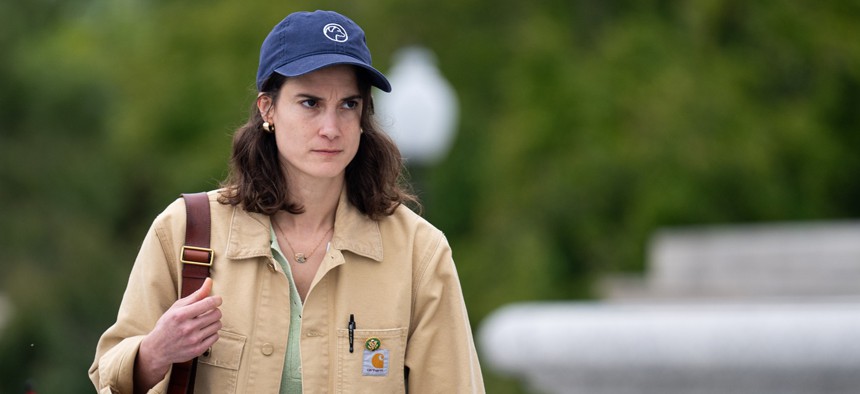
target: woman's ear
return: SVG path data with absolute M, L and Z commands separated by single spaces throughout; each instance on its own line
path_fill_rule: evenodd
M 259 93 L 256 102 L 257 107 L 263 120 L 266 121 L 271 121 L 270 117 L 269 117 L 273 104 L 271 96 L 263 93 Z

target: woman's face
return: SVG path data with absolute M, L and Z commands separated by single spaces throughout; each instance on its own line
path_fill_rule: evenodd
M 281 162 L 290 181 L 334 180 L 343 178 L 346 167 L 355 156 L 359 146 L 362 100 L 355 71 L 349 65 L 334 65 L 301 76 L 287 78 L 273 107 L 269 96 L 261 96 L 257 103 L 264 120 L 275 125 L 275 138 Z

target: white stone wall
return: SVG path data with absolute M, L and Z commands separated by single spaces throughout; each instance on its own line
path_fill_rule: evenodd
M 605 299 L 599 302 L 524 303 L 503 307 L 485 320 L 478 333 L 478 344 L 484 367 L 520 378 L 537 393 L 636 394 L 837 394 L 860 393 L 860 222 L 838 222 L 669 229 L 657 232 L 649 246 L 648 272 L 642 277 L 611 278 L 604 283 Z

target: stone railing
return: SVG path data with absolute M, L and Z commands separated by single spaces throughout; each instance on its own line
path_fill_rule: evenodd
M 598 302 L 570 302 L 517 304 L 504 307 L 485 320 L 480 330 L 478 344 L 485 367 L 520 378 L 538 393 L 642 394 L 811 393 L 860 393 L 860 222 L 675 229 L 658 232 L 649 248 L 648 272 L 644 278 L 617 278 L 604 282 L 605 299 Z

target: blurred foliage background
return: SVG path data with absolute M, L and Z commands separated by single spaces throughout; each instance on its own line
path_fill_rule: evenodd
M 265 1 L 5 0 L 0 2 L 0 289 L 14 311 L 0 330 L 0 393 L 20 393 L 28 380 L 42 393 L 93 392 L 86 374 L 99 336 L 113 321 L 134 256 L 150 221 L 181 192 L 213 189 L 226 174 L 231 132 L 245 119 L 252 103 L 259 44 L 274 24 L 293 10 L 335 9 L 349 16 L 365 28 L 377 68 L 387 70 L 394 52 L 405 45 L 421 44 L 436 52 L 439 67 L 458 92 L 461 117 L 455 144 L 443 163 L 418 171 L 426 217 L 447 233 L 453 247 L 474 327 L 495 308 L 512 301 L 595 297 L 594 280 L 606 274 L 642 270 L 646 240 L 656 228 L 668 225 L 848 218 L 860 218 L 860 132 L 860 1 L 754 2 L 735 0 L 670 1 L 480 0 L 397 0 L 269 2 Z M 521 392 L 516 383 L 485 370 L 489 393 Z

